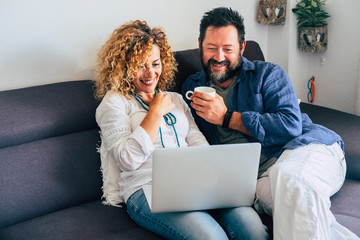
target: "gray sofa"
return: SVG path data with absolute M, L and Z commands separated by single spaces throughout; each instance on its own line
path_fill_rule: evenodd
M 53 240 L 94 239 L 162 239 L 152 233 L 137 226 L 127 214 L 125 206 L 121 207 L 106 206 L 102 204 L 102 184 L 99 154 L 95 151 L 100 142 L 98 130 L 94 115 L 98 102 L 93 99 L 93 83 L 89 80 L 83 80 L 58 83 L 0 92 L 0 240 L 22 239 L 33 240 L 49 239 Z M 314 122 L 324 125 L 338 132 L 344 138 L 348 167 L 347 178 L 343 187 L 332 199 L 332 209 L 338 221 L 360 236 L 360 117 L 327 108 L 301 103 L 301 109 L 308 114 Z M 175 52 L 180 71 L 176 74 L 176 85 L 173 90 L 178 92 L 182 83 L 188 75 L 200 70 L 201 66 L 197 49 Z M 264 59 L 261 50 L 255 42 L 249 41 L 245 53 L 250 60 Z M 262 216 L 264 222 L 271 229 L 271 218 Z

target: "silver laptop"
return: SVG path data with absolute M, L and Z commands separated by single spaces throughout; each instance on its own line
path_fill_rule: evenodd
M 254 200 L 261 146 L 259 143 L 245 143 L 243 144 L 232 144 L 176 148 L 154 149 L 153 157 L 152 185 L 145 185 L 143 189 L 151 210 L 153 213 L 164 212 L 189 211 L 244 206 L 251 206 Z

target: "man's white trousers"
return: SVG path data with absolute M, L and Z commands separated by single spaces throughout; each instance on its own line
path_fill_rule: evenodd
M 343 226 L 338 223 L 330 210 L 330 197 L 340 189 L 345 179 L 346 169 L 346 164 L 343 152 L 338 143 L 328 146 L 322 144 L 315 143 L 292 150 L 288 150 L 284 151 L 276 163 L 267 170 L 258 180 L 257 185 L 255 207 L 259 212 L 264 212 L 273 217 L 274 231 L 274 240 L 281 240 L 332 239 L 336 240 L 343 239 L 359 239 L 356 235 Z

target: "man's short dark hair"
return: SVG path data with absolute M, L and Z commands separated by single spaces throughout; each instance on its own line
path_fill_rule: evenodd
M 231 25 L 232 25 L 237 28 L 240 47 L 245 38 L 245 29 L 243 21 L 243 17 L 236 11 L 235 11 L 230 8 L 223 7 L 219 7 L 205 13 L 200 23 L 200 37 L 199 35 L 201 45 L 205 37 L 206 30 L 209 26 L 213 26 L 216 28 L 225 27 Z

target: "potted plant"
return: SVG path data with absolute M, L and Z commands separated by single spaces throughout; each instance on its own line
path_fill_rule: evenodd
M 297 22 L 299 37 L 299 47 L 302 51 L 311 52 L 321 52 L 327 50 L 327 24 L 326 19 L 331 16 L 325 11 L 320 8 L 325 4 L 326 0 L 302 0 L 297 2 L 296 7 L 291 10 L 297 15 Z

